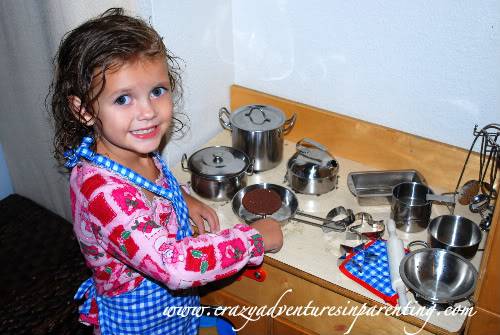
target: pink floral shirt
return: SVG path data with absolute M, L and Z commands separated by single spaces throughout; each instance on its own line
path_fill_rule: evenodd
M 151 202 L 139 188 L 131 184 L 119 175 L 83 161 L 73 168 L 70 180 L 70 190 L 74 230 L 87 265 L 92 271 L 98 295 L 114 296 L 131 290 L 139 285 L 146 275 L 174 290 L 197 286 L 233 275 L 246 265 L 259 265 L 262 261 L 264 251 L 262 237 L 256 230 L 246 225 L 240 224 L 215 234 L 210 233 L 177 241 L 175 238 L 178 226 L 175 212 L 170 202 L 164 198 L 154 197 Z M 169 188 L 162 173 L 156 182 L 164 187 Z

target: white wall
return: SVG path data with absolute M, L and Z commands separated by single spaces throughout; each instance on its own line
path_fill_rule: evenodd
M 328 1 L 268 0 L 240 1 L 233 1 L 233 20 L 235 63 L 235 83 L 262 91 L 447 143 L 468 148 L 472 140 L 472 130 L 475 123 L 481 126 L 500 120 L 500 1 L 459 1 L 455 0 L 425 1 L 352 1 L 332 0 Z
M 172 1 L 152 0 L 153 25 L 164 38 L 166 46 L 177 56 L 183 58 L 185 65 L 183 76 L 184 102 L 183 111 L 190 117 L 190 131 L 180 140 L 173 139 L 163 153 L 171 165 L 179 162 L 183 153 L 191 154 L 195 149 L 205 146 L 206 141 L 222 130 L 218 120 L 218 109 L 223 106 L 228 106 L 229 100 L 229 86 L 234 82 L 233 59 L 231 1 L 227 0 L 203 1 L 188 0 L 182 1 Z

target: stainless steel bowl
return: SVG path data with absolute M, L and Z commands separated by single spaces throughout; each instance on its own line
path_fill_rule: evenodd
M 260 183 L 247 186 L 238 191 L 234 196 L 232 200 L 232 209 L 235 214 L 246 222 L 249 223 L 259 220 L 265 217 L 263 216 L 252 213 L 246 210 L 242 204 L 242 200 L 246 193 L 256 189 L 270 189 L 278 193 L 282 202 L 280 209 L 271 215 L 265 216 L 280 221 L 285 221 L 290 219 L 295 213 L 298 207 L 298 201 L 294 193 L 289 189 L 278 185 L 267 183 Z
M 481 230 L 477 224 L 470 220 L 464 217 L 456 215 L 443 215 L 432 219 L 428 227 L 429 240 L 431 247 L 446 249 L 457 253 L 469 259 L 475 255 L 482 238 Z
M 399 269 L 401 278 L 407 287 L 413 291 L 417 300 L 422 299 L 431 305 L 445 305 L 454 303 L 468 298 L 473 294 L 476 284 L 478 274 L 473 265 L 465 258 L 453 252 L 447 250 L 435 248 L 425 248 L 408 253 L 401 262 Z

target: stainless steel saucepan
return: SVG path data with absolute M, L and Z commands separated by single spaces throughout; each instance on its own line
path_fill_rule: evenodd
M 183 170 L 191 172 L 191 185 L 194 191 L 199 195 L 213 201 L 223 201 L 230 200 L 238 190 L 246 186 L 247 179 L 247 175 L 252 174 L 252 164 L 250 159 L 247 155 L 240 151 L 231 147 L 221 146 L 214 146 L 201 149 L 193 154 L 188 159 L 186 154 L 183 155 L 181 163 Z
M 454 203 L 454 197 L 437 195 L 426 185 L 414 182 L 404 182 L 395 186 L 392 191 L 391 215 L 395 222 L 398 229 L 408 233 L 418 232 L 426 229 L 429 224 L 433 202 L 436 201 L 450 203 Z

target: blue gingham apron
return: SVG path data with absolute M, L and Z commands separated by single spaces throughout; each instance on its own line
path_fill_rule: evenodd
M 80 286 L 74 299 L 84 299 L 87 292 L 86 300 L 79 310 L 83 314 L 89 314 L 92 299 L 95 299 L 98 307 L 98 317 L 100 330 L 103 335 L 118 335 L 135 334 L 139 335 L 188 334 L 197 334 L 200 318 L 193 316 L 176 316 L 168 317 L 163 314 L 167 307 L 178 306 L 200 306 L 199 295 L 183 293 L 178 295 L 148 279 L 144 278 L 141 284 L 131 291 L 112 297 L 108 297 L 97 294 L 93 279 L 89 278 Z M 75 150 L 70 150 L 65 153 L 67 160 L 65 166 L 72 169 L 82 157 L 101 168 L 116 172 L 131 182 L 171 201 L 178 219 L 179 226 L 176 238 L 180 240 L 192 234 L 189 222 L 187 206 L 181 192 L 179 184 L 157 151 L 153 155 L 161 164 L 163 173 L 168 182 L 169 190 L 160 186 L 122 165 L 92 151 L 91 146 L 94 140 L 90 137 L 84 137 L 79 147 Z

